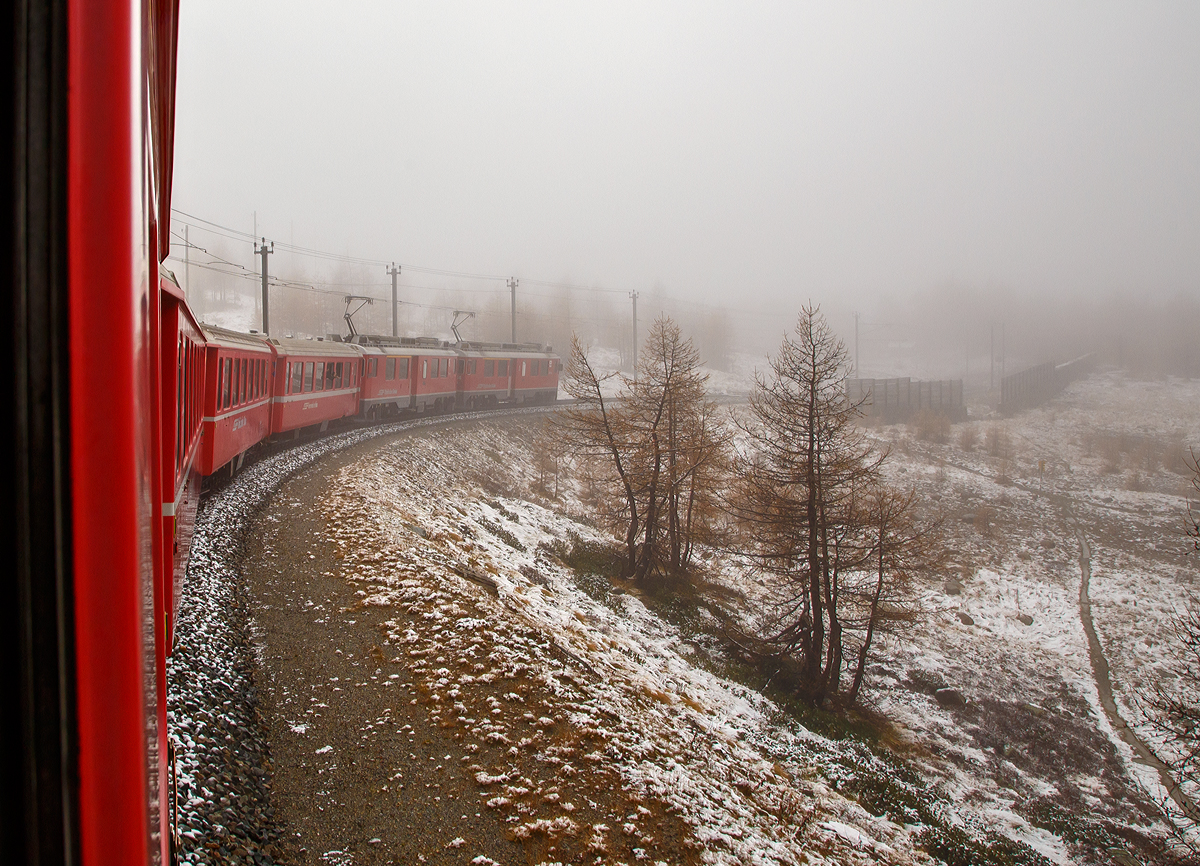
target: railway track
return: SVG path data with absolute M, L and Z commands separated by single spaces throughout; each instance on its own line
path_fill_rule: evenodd
M 177 784 L 173 820 L 181 863 L 288 862 L 295 858 L 292 841 L 283 837 L 270 806 L 271 756 L 255 681 L 254 616 L 240 572 L 247 531 L 257 514 L 285 481 L 320 459 L 374 439 L 464 422 L 551 414 L 563 406 L 555 405 L 446 414 L 332 432 L 302 443 L 277 443 L 261 451 L 237 473 L 206 491 L 199 510 L 187 578 L 181 601 L 177 643 L 167 665 L 168 715 Z

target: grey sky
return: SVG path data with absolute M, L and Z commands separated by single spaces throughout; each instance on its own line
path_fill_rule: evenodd
M 749 298 L 851 298 L 918 291 L 949 282 L 1035 294 L 1047 291 L 1200 292 L 1200 4 L 1001 3 L 985 4 L 415 3 L 182 2 L 181 8 L 175 206 L 249 231 L 256 210 L 261 234 L 299 244 L 434 267 L 641 289 L 660 285 L 671 295 L 717 302 Z

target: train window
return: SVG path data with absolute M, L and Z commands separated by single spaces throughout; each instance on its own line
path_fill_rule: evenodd
M 441 378 L 445 377 L 447 374 L 448 359 L 442 357 L 438 362 L 438 371 L 437 376 Z
M 292 378 L 291 381 L 291 393 L 301 393 L 303 385 L 303 371 L 304 367 L 303 363 L 298 362 L 290 364 Z
M 385 380 L 392 380 L 395 378 L 396 358 L 387 358 L 385 366 Z
M 410 359 L 406 358 L 402 358 L 397 361 L 398 378 L 403 379 L 407 379 L 409 376 L 409 363 Z
M 303 392 L 310 392 L 313 390 L 314 364 L 313 362 L 305 362 L 303 365 L 304 376 L 303 383 Z
M 221 408 L 226 408 L 230 407 L 231 389 L 232 371 L 233 359 L 226 358 L 223 365 L 223 378 Z
M 521 376 L 523 377 L 527 375 L 526 370 L 527 372 L 527 366 L 526 362 L 522 361 L 521 366 Z
M 484 365 L 484 377 L 490 377 L 495 375 L 495 362 L 492 360 L 485 360 Z
M 334 378 L 333 385 L 334 389 L 341 389 L 343 377 L 343 362 L 337 362 L 335 366 Z
M 475 359 L 469 359 L 467 362 L 467 370 L 466 368 L 467 375 L 475 375 L 476 369 L 476 363 Z
M 422 379 L 428 379 L 428 359 L 422 359 Z
M 370 358 L 367 362 L 367 378 L 373 378 L 377 376 L 378 358 Z
M 314 384 L 313 391 L 321 391 L 324 389 L 325 375 L 324 376 L 325 366 L 324 362 L 315 362 L 314 375 L 313 380 Z
M 328 362 L 325 366 L 325 390 L 332 390 L 334 387 L 335 362 Z
M 465 366 L 465 361 L 462 359 L 458 359 L 457 364 L 457 374 L 461 376 L 464 372 Z
M 497 375 L 507 377 L 508 373 L 508 360 L 500 360 L 498 363 L 498 368 Z

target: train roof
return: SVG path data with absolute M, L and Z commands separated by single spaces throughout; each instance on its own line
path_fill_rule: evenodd
M 253 350 L 269 352 L 270 348 L 266 339 L 262 335 L 242 333 L 212 325 L 201 323 L 200 326 L 210 344 L 228 346 L 246 350 Z
M 350 357 L 362 357 L 362 352 L 360 347 L 356 345 L 342 342 L 322 339 L 302 339 L 290 337 L 270 337 L 269 342 L 276 347 L 281 355 L 296 355 Z
M 397 337 L 385 335 L 355 335 L 348 340 L 353 344 L 383 350 L 391 354 L 397 349 L 409 354 L 423 354 L 446 353 L 461 355 L 492 356 L 501 358 L 524 357 L 556 357 L 552 347 L 536 343 L 509 343 L 470 341 L 454 342 L 443 341 L 434 337 Z
M 465 342 L 456 345 L 463 354 L 501 358 L 535 358 L 551 357 L 558 358 L 551 347 L 533 343 L 520 344 Z

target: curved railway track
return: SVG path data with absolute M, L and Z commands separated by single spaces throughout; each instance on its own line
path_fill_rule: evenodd
M 553 413 L 559 405 L 490 410 L 413 419 L 331 433 L 305 443 L 260 454 L 239 473 L 206 493 L 198 514 L 187 580 L 181 598 L 177 646 L 168 662 L 168 715 L 176 767 L 175 817 L 180 863 L 252 862 L 266 864 L 295 859 L 294 842 L 283 837 L 270 806 L 271 758 L 254 675 L 256 666 L 250 600 L 239 577 L 246 532 L 255 515 L 286 480 L 322 458 L 376 438 L 471 420 L 484 420 Z

